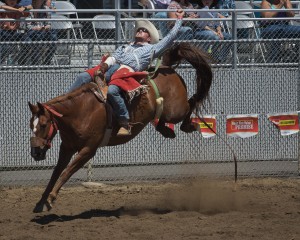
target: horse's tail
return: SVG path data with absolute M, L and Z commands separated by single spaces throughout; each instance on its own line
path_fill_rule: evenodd
M 210 57 L 200 49 L 194 46 L 187 43 L 180 43 L 173 48 L 166 52 L 163 57 L 163 64 L 169 66 L 173 65 L 184 59 L 190 63 L 196 70 L 196 92 L 193 96 L 193 100 L 194 100 L 196 104 L 196 108 L 203 103 L 204 100 L 209 97 L 209 91 L 212 81 L 212 71 L 209 62 Z

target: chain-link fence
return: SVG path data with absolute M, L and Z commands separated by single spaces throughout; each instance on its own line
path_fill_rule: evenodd
M 282 137 L 275 127 L 267 120 L 266 113 L 297 111 L 299 107 L 299 49 L 299 38 L 287 39 L 262 39 L 260 26 L 255 19 L 254 28 L 241 38 L 234 37 L 239 34 L 236 28 L 239 20 L 237 16 L 236 23 L 228 24 L 229 19 L 222 20 L 232 37 L 231 40 L 216 40 L 212 41 L 193 39 L 188 41 L 205 49 L 204 43 L 208 46 L 207 51 L 214 57 L 214 81 L 211 90 L 211 108 L 206 113 L 217 114 L 217 130 L 220 135 L 231 147 L 238 157 L 238 172 L 240 176 L 263 176 L 268 175 L 289 176 L 298 174 L 298 134 Z M 55 34 L 56 39 L 31 40 L 1 39 L 0 45 L 1 57 L 0 85 L 1 89 L 0 168 L 0 184 L 30 184 L 45 183 L 49 178 L 58 156 L 59 140 L 57 136 L 44 162 L 34 162 L 30 156 L 29 142 L 30 134 L 29 124 L 30 112 L 26 102 L 44 102 L 67 91 L 78 73 L 98 63 L 103 53 L 115 51 L 116 47 L 131 40 L 134 27 L 134 18 L 125 17 L 119 12 L 120 21 L 114 22 L 119 16 L 107 16 L 96 19 L 85 19 L 52 17 L 46 20 L 54 26 L 67 24 L 69 28 L 57 27 L 48 34 Z M 232 175 L 234 170 L 232 153 L 224 141 L 218 137 L 203 139 L 199 133 L 185 134 L 179 131 L 179 127 L 175 126 L 176 140 L 164 139 L 150 124 L 137 138 L 123 146 L 101 148 L 91 163 L 92 169 L 83 168 L 70 181 L 94 180 L 101 181 L 156 179 L 202 175 Z M 240 139 L 227 137 L 225 131 L 226 114 L 259 113 L 259 133 L 255 137 Z M 186 80 L 190 94 L 194 88 L 194 70 L 183 64 L 178 69 L 179 74 Z M 225 60 L 217 61 L 220 46 L 228 49 Z M 268 50 L 272 42 L 280 51 L 275 59 L 272 51 Z M 160 20 L 153 18 L 153 22 L 161 30 L 160 23 L 169 21 L 168 19 Z M 20 29 L 19 32 L 26 35 L 27 29 Z M 248 21 L 248 18 L 243 18 L 240 22 Z M 273 58 L 266 57 L 272 52 Z M 230 27 L 236 31 L 233 35 Z M 295 52 L 294 56 L 289 51 Z

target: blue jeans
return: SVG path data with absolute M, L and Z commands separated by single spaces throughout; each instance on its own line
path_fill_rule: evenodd
M 71 86 L 69 90 L 69 92 L 70 92 L 83 85 L 92 81 L 92 78 L 89 73 L 85 72 L 80 73 L 78 76 L 77 76 L 75 81 Z
M 279 24 L 277 25 L 270 25 L 265 28 L 261 31 L 261 37 L 264 39 L 268 39 L 293 38 L 300 38 L 300 26 L 293 25 Z M 279 60 L 280 56 L 280 52 L 281 48 L 279 46 L 281 42 L 280 41 L 277 41 L 273 42 L 269 42 L 267 43 L 270 47 L 266 56 L 268 62 L 275 62 Z
M 224 62 L 226 59 L 230 51 L 230 49 L 231 43 L 229 47 L 227 44 L 222 43 L 218 44 L 214 43 L 213 46 L 212 53 L 216 60 L 220 62 Z M 204 40 L 218 40 L 222 41 L 215 33 L 209 30 L 199 29 L 195 32 L 195 39 Z M 224 40 L 228 40 L 232 39 L 231 35 L 225 32 L 222 32 L 224 39 Z M 208 51 L 209 47 L 210 47 L 211 43 L 208 42 L 203 44 L 203 47 L 205 51 Z M 219 50 L 217 49 L 219 46 Z
M 125 101 L 122 95 L 122 89 L 115 85 L 109 85 L 107 94 L 107 98 L 110 104 L 111 104 L 114 111 L 120 124 L 125 123 L 129 121 L 129 113 L 126 106 Z M 89 73 L 85 72 L 81 72 L 77 77 L 75 81 L 70 88 L 69 91 L 70 92 L 84 84 L 88 83 L 92 81 L 92 78 Z M 106 72 L 110 75 L 109 70 L 113 71 L 117 70 L 112 67 Z
M 182 26 L 179 31 L 178 33 L 178 37 L 177 40 L 192 40 L 194 38 L 193 29 L 190 27 L 186 26 Z
M 33 45 L 32 50 L 32 64 L 35 65 L 47 65 L 51 64 L 51 61 L 55 53 L 56 49 L 56 44 L 54 43 L 49 43 L 51 44 Z M 56 30 L 41 31 L 35 30 L 29 30 L 27 33 L 28 37 L 33 41 L 57 41 L 58 39 Z M 40 58 L 43 49 L 46 49 L 45 58 L 43 59 Z
M 109 85 L 108 89 L 107 98 L 110 104 L 111 104 L 114 111 L 117 116 L 118 121 L 121 125 L 129 122 L 129 113 L 126 106 L 125 101 L 122 95 L 122 89 L 115 85 Z

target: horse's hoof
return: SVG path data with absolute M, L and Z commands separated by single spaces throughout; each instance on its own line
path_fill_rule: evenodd
M 187 133 L 191 133 L 195 131 L 196 131 L 196 129 L 194 125 L 192 124 L 183 124 L 180 126 L 180 130 Z
M 176 136 L 175 132 L 171 129 L 167 127 L 163 126 L 159 127 L 157 127 L 156 130 L 162 134 L 165 138 L 175 138 Z
M 48 202 L 44 203 L 40 203 L 36 204 L 35 208 L 33 210 L 34 213 L 39 213 L 47 211 L 50 211 L 52 209 L 52 205 Z

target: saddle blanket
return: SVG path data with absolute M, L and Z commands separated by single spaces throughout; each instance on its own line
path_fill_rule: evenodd
M 129 102 L 131 102 L 133 98 L 145 93 L 148 91 L 148 85 L 140 85 L 139 81 L 147 77 L 149 73 L 145 72 L 132 72 L 127 68 L 121 68 L 118 70 L 113 74 L 109 83 L 109 85 L 115 85 L 119 87 L 124 91 L 125 91 Z

